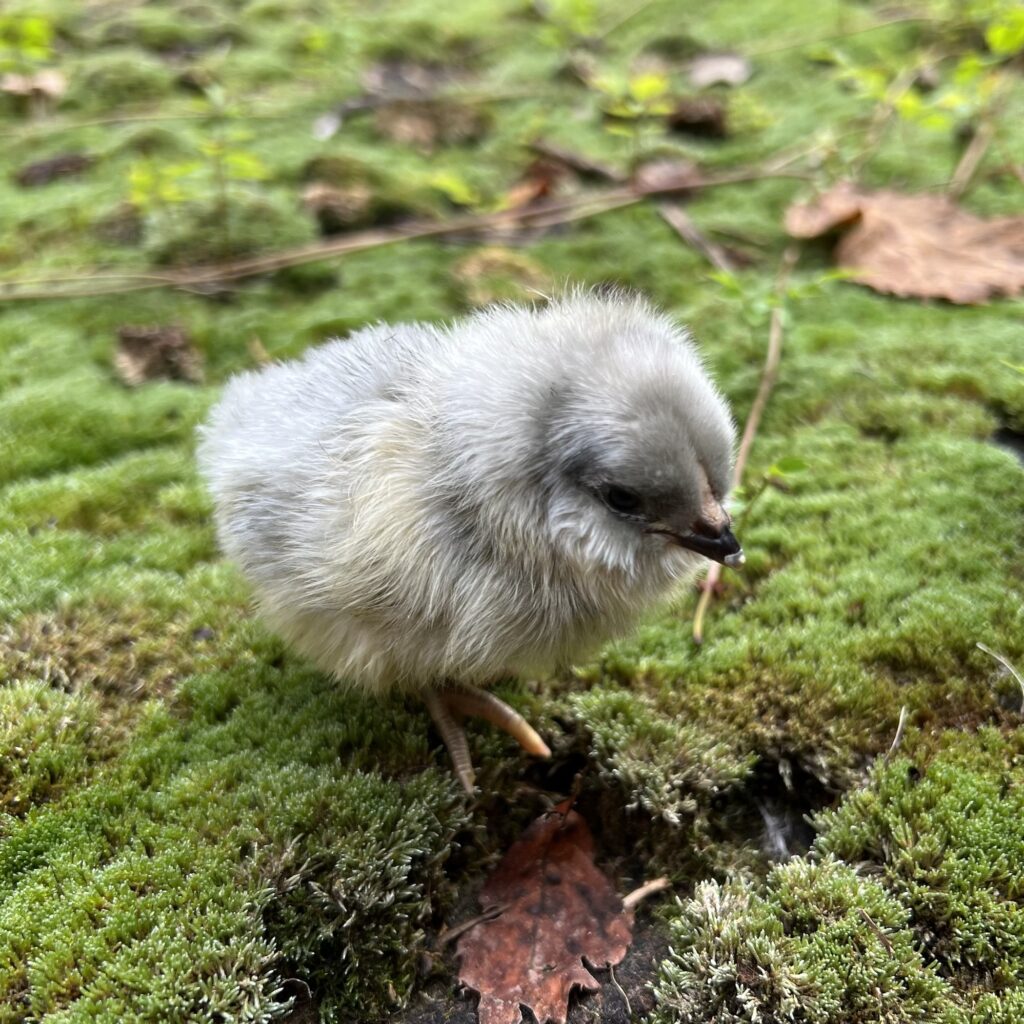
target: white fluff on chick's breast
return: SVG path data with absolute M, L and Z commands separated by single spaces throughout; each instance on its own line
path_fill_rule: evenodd
M 630 628 L 640 615 L 708 557 L 734 566 L 743 562 L 726 510 L 734 445 L 733 420 L 684 330 L 636 295 L 577 292 L 538 308 L 493 307 L 444 327 L 420 323 L 374 326 L 310 350 L 300 359 L 234 377 L 203 429 L 198 458 L 214 499 L 218 539 L 254 586 L 264 619 L 299 651 L 341 680 L 376 693 L 394 687 L 421 690 L 468 789 L 473 785 L 467 749 L 455 715 L 478 714 L 511 731 L 532 753 L 547 753 L 544 743 L 509 707 L 478 687 L 511 674 L 552 670 Z

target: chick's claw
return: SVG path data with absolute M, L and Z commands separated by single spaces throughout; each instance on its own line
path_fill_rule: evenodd
M 468 794 L 474 793 L 475 776 L 470 758 L 467 740 L 460 721 L 462 716 L 472 716 L 481 718 L 512 736 L 527 753 L 544 758 L 550 757 L 551 750 L 539 735 L 520 714 L 495 695 L 486 691 L 465 686 L 459 686 L 440 692 L 429 692 L 423 700 L 450 754 L 456 776 Z

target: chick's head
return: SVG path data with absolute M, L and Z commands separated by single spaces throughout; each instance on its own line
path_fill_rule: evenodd
M 693 568 L 702 556 L 734 567 L 743 563 L 743 553 L 733 533 L 726 505 L 731 484 L 735 430 L 726 404 L 707 375 L 693 346 L 675 323 L 640 301 L 598 306 L 599 316 L 575 317 L 575 329 L 588 333 L 573 350 L 582 354 L 555 390 L 544 445 L 548 469 L 549 513 L 552 530 L 575 552 L 604 565 L 632 566 L 645 556 L 675 563 L 681 572 Z

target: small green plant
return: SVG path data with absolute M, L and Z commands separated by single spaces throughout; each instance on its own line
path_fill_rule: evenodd
M 52 58 L 54 30 L 51 21 L 42 15 L 28 15 L 0 14 L 0 71 L 26 72 Z

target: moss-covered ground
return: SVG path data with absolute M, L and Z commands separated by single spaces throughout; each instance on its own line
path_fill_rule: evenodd
M 580 803 L 622 888 L 666 871 L 677 894 L 655 912 L 672 950 L 652 976 L 660 1021 L 1005 1022 L 1024 1020 L 1024 761 L 1019 683 L 979 642 L 1024 669 L 1024 467 L 994 440 L 1024 432 L 1024 306 L 1006 299 L 980 309 L 897 301 L 827 277 L 827 248 L 804 247 L 788 295 L 782 372 L 753 450 L 739 523 L 749 567 L 723 579 L 698 648 L 690 636 L 697 593 L 689 591 L 590 664 L 552 680 L 504 683 L 501 693 L 535 717 L 556 748 L 551 765 L 528 765 L 501 735 L 471 731 L 484 797 L 463 799 L 421 706 L 349 694 L 299 660 L 256 621 L 240 573 L 219 558 L 193 455 L 195 429 L 229 374 L 380 319 L 449 318 L 492 295 L 520 297 L 566 280 L 634 286 L 689 322 L 742 421 L 757 389 L 786 205 L 845 174 L 912 192 L 943 187 L 965 147 L 963 128 L 994 117 L 996 136 L 963 201 L 979 214 L 1024 213 L 1024 87 L 1011 60 L 989 104 L 987 71 L 963 64 L 1014 4 L 938 2 L 898 11 L 842 0 L 638 4 L 396 1 L 10 0 L 0 12 L 0 73 L 60 69 L 68 88 L 56 101 L 0 94 L 0 277 L 13 279 L 216 260 L 316 240 L 318 223 L 299 197 L 311 182 L 335 189 L 335 230 L 499 206 L 531 160 L 525 146 L 540 137 L 625 170 L 653 154 L 732 169 L 791 149 L 803 178 L 755 180 L 700 192 L 687 208 L 704 233 L 746 255 L 745 268 L 725 283 L 645 204 L 533 236 L 407 242 L 206 292 L 158 290 L 70 301 L 0 302 L 0 1022 L 265 1021 L 318 1012 L 323 1020 L 443 1019 L 456 998 L 438 931 L 473 912 L 472 892 L 517 830 L 581 772 Z M 713 93 L 727 104 L 731 136 L 716 140 L 663 131 L 657 119 L 608 123 L 600 112 L 631 73 L 641 106 L 662 88 L 687 95 L 686 59 L 725 48 L 751 57 L 751 80 Z M 180 324 L 205 358 L 205 383 L 121 384 L 113 368 L 119 327 Z M 313 122 L 363 90 L 367 73 L 401 78 L 403 67 L 473 99 L 425 121 L 357 111 L 326 139 Z M 78 174 L 30 188 L 15 178 L 28 164 L 69 152 L 93 158 Z M 886 756 L 906 708 L 900 749 Z

